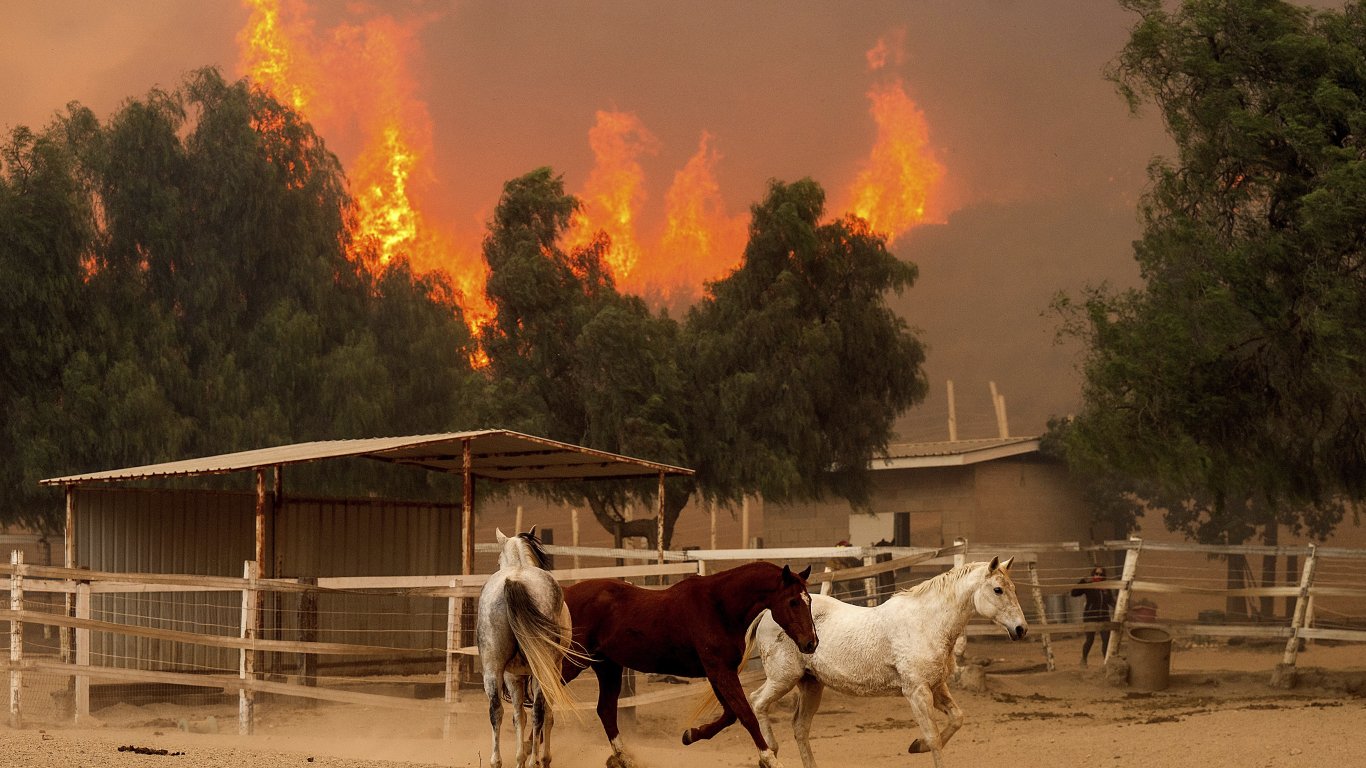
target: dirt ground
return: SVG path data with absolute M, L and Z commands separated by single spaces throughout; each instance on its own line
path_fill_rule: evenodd
M 956 691 L 968 721 L 943 753 L 947 766 L 1198 766 L 1202 768 L 1277 768 L 1366 766 L 1366 647 L 1310 645 L 1300 656 L 1300 683 L 1294 690 L 1277 690 L 1267 684 L 1282 649 L 1274 646 L 1177 647 L 1173 651 L 1170 687 L 1151 694 L 1108 685 L 1098 664 L 1080 668 L 1079 639 L 1054 641 L 1058 670 L 1044 671 L 1040 644 L 974 639 L 968 657 L 990 661 L 985 692 Z M 99 728 L 31 727 L 15 730 L 0 726 L 0 764 L 44 768 L 131 766 L 324 766 L 335 768 L 430 765 L 478 768 L 488 762 L 489 732 L 483 716 L 462 717 L 450 742 L 442 739 L 440 718 L 340 705 L 311 707 L 271 704 L 255 736 L 235 736 L 235 707 L 187 707 L 162 703 L 136 707 L 121 705 L 96 712 L 105 725 Z M 916 733 L 906 702 L 898 698 L 855 699 L 828 692 L 813 727 L 813 748 L 821 766 L 934 766 L 930 756 L 905 754 Z M 711 741 L 685 747 L 678 742 L 691 702 L 645 707 L 622 729 L 627 744 L 644 767 L 756 766 L 753 745 L 738 724 Z M 556 768 L 601 768 L 609 751 L 595 718 L 588 712 L 582 723 L 562 717 L 551 740 Z M 787 766 L 799 766 L 785 712 L 775 724 L 781 757 Z M 142 755 L 119 750 L 120 745 L 164 749 L 181 755 Z M 504 723 L 504 763 L 511 766 L 510 724 Z M 594 696 L 591 681 L 575 692 L 583 699 Z M 641 692 L 667 685 L 649 682 Z

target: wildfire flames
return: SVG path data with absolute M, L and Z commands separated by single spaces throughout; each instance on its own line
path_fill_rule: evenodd
M 243 69 L 251 80 L 312 122 L 322 136 L 354 137 L 359 149 L 346 159 L 356 206 L 351 257 L 377 273 L 396 260 L 405 260 L 416 272 L 443 271 L 460 292 L 467 320 L 477 327 L 493 314 L 482 291 L 487 273 L 474 236 L 464 240 L 432 226 L 422 206 L 436 190 L 437 178 L 432 166 L 432 123 L 407 66 L 413 46 L 413 29 L 381 15 L 359 24 L 343 24 L 322 35 L 316 31 L 301 0 L 243 0 L 252 13 L 240 39 Z M 695 154 L 675 175 L 663 201 L 662 225 L 644 232 L 648 180 L 640 158 L 658 153 L 661 144 L 635 114 L 619 111 L 599 111 L 587 138 L 596 162 L 578 195 L 583 205 L 563 243 L 566 249 L 586 245 L 604 232 L 609 244 L 604 258 L 620 288 L 668 303 L 690 302 L 700 295 L 704 281 L 720 278 L 740 263 L 746 232 L 746 216 L 728 214 L 715 171 L 721 158 L 717 138 L 703 131 Z M 896 77 L 875 82 L 867 91 L 878 136 L 847 195 L 845 209 L 863 218 L 890 242 L 916 225 L 933 221 L 945 170 L 933 156 L 926 119 Z M 866 54 L 874 73 L 903 60 L 901 35 L 893 31 Z

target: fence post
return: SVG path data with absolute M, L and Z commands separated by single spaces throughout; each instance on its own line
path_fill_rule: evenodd
M 1311 588 L 1316 568 L 1316 546 L 1311 543 L 1303 569 L 1291 624 L 1291 636 L 1287 642 L 1281 663 L 1274 670 L 1271 680 L 1271 685 L 1280 688 L 1294 688 L 1296 673 L 1295 665 L 1300 641 L 1299 632 L 1304 627 L 1308 610 L 1310 597 L 1309 592 Z
M 822 583 L 819 590 L 820 595 L 829 595 L 831 592 L 833 584 L 833 579 L 828 579 Z M 827 565 L 824 569 L 824 573 L 828 574 L 832 573 L 832 569 Z
M 443 726 L 443 738 L 450 739 L 453 724 L 454 706 L 459 697 L 460 677 L 461 666 L 459 661 L 461 600 L 457 595 L 456 590 L 459 582 L 453 578 L 449 583 L 452 593 L 448 601 L 448 615 L 446 641 L 445 687 L 444 692 L 445 714 Z
M 875 575 L 863 579 L 863 584 L 867 598 L 864 604 L 869 607 L 874 607 L 878 604 L 877 595 L 877 591 L 878 581 Z M 862 558 L 863 566 L 870 566 L 876 563 L 876 556 L 866 556 Z
M 1112 661 L 1117 663 L 1117 655 L 1123 633 L 1132 589 L 1132 585 L 1140 552 L 1142 547 L 1142 539 L 1138 537 L 1130 537 L 1129 542 L 1133 545 L 1126 551 L 1121 578 L 1122 584 L 1116 600 L 1109 643 L 1106 649 L 1105 662 L 1107 677 L 1111 676 Z
M 78 672 L 74 679 L 74 720 L 77 725 L 84 724 L 90 717 L 90 679 L 88 674 Z M 90 630 L 86 628 L 77 628 L 74 633 L 75 651 L 75 664 L 79 670 L 89 668 L 91 661 Z M 91 595 L 90 584 L 87 580 L 75 583 L 75 599 L 74 604 L 75 618 L 88 621 L 91 617 Z
M 1045 654 L 1047 671 L 1054 671 L 1056 667 L 1054 655 L 1051 646 L 1051 634 L 1047 630 L 1048 623 L 1045 606 L 1040 587 L 1037 571 L 1037 562 L 1031 561 L 1028 565 L 1029 574 L 1034 603 L 1039 616 L 1039 623 L 1044 628 L 1042 632 L 1042 643 Z
M 18 619 L 18 612 L 23 611 L 23 578 L 22 574 L 23 554 L 21 550 L 12 550 L 10 558 L 12 569 L 10 580 L 10 610 L 15 613 L 10 623 L 10 660 L 11 664 L 9 706 L 9 723 L 12 728 L 22 728 L 21 699 L 22 673 L 19 666 L 22 661 L 23 631 L 23 622 Z
M 953 568 L 959 568 L 967 563 L 967 548 L 968 542 L 965 537 L 955 537 L 953 545 L 958 550 L 953 556 Z M 963 633 L 955 640 L 954 649 L 955 661 L 960 668 L 963 666 L 966 656 L 967 633 Z
M 318 593 L 311 589 L 300 593 L 297 621 L 300 642 L 311 643 L 318 641 L 319 622 L 318 611 Z M 317 669 L 317 654 L 301 652 L 298 659 L 298 683 L 304 686 L 316 687 Z M 297 580 L 302 586 L 317 586 L 317 577 L 302 577 Z M 316 702 L 312 699 L 301 699 L 301 701 Z
M 259 571 L 259 564 L 253 560 L 247 560 L 244 565 L 244 579 L 247 586 L 242 592 L 241 626 L 240 637 L 244 640 L 256 640 L 259 632 L 258 595 L 256 582 Z M 251 735 L 254 724 L 255 691 L 242 686 L 239 690 L 239 735 Z M 244 680 L 255 680 L 257 651 L 244 647 L 239 653 L 239 679 Z

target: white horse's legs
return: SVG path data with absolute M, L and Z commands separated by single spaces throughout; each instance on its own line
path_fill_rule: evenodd
M 515 674 L 505 674 L 505 681 L 506 687 L 509 693 L 511 714 L 516 736 L 517 749 L 514 765 L 518 768 L 528 768 L 530 764 L 529 740 L 531 735 L 526 711 L 524 705 L 526 689 L 528 678 L 524 676 Z
M 810 744 L 811 723 L 820 706 L 824 684 L 813 677 L 803 677 L 797 685 L 798 695 L 796 708 L 793 715 L 793 723 L 794 737 L 804 768 L 815 768 L 816 764 Z
M 956 731 L 960 729 L 964 721 L 963 712 L 951 695 L 946 682 L 942 682 L 934 688 L 933 693 L 935 707 L 947 715 L 948 721 L 940 735 L 941 741 L 941 748 L 946 745 Z
M 492 732 L 492 739 L 490 755 L 490 768 L 501 768 L 502 764 L 500 749 L 500 732 L 503 715 L 503 708 L 499 680 L 500 676 L 496 671 L 491 672 L 486 664 L 484 671 L 484 690 L 489 702 L 489 716 Z
M 927 685 L 920 684 L 903 688 L 903 693 L 910 702 L 913 714 L 922 731 L 922 735 L 911 743 L 908 752 L 913 753 L 932 752 L 936 768 L 943 768 L 942 758 L 940 754 L 943 744 L 938 727 L 933 717 L 934 707 L 934 697 Z
M 749 697 L 752 710 L 756 716 L 761 734 L 771 750 L 776 754 L 778 750 L 778 743 L 774 735 L 770 713 L 771 707 L 797 686 L 805 672 L 799 652 L 793 644 L 785 638 L 764 653 L 762 660 L 766 677 L 764 685 Z

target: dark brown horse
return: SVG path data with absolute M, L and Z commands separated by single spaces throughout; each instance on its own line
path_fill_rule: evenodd
M 649 590 L 611 579 L 588 580 L 566 587 L 564 597 L 571 614 L 576 649 L 588 653 L 599 684 L 597 712 L 614 753 L 607 761 L 608 768 L 631 768 L 634 764 L 624 750 L 617 723 L 617 705 L 621 690 L 623 667 L 643 672 L 708 679 L 724 711 L 716 721 L 683 732 L 683 744 L 710 738 L 739 718 L 760 751 L 760 766 L 777 766 L 776 756 L 764 738 L 738 678 L 738 671 L 745 653 L 747 629 L 765 609 L 799 648 L 808 653 L 816 650 L 817 642 L 806 584 L 811 568 L 800 572 L 758 561 L 712 575 L 689 578 L 664 590 Z M 584 668 L 567 659 L 564 665 L 566 683 Z

